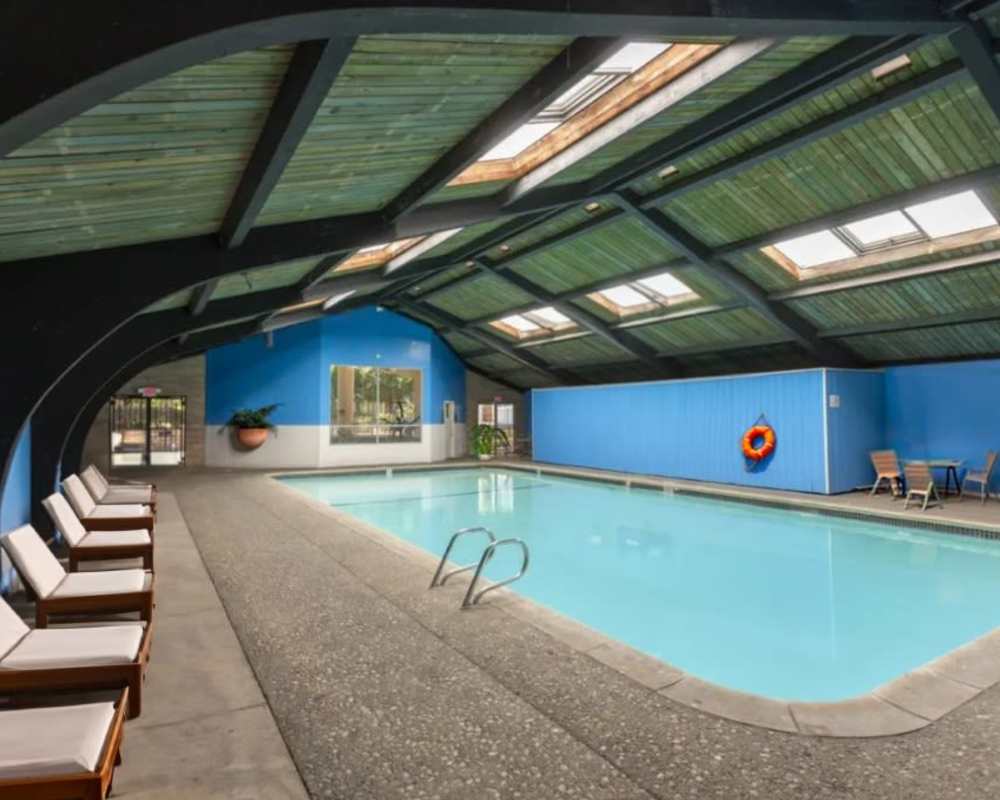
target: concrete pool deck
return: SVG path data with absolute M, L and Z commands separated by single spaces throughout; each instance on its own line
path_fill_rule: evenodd
M 260 473 L 195 470 L 156 477 L 163 487 L 174 492 L 307 788 L 314 797 L 374 798 L 431 797 L 835 797 L 991 797 L 1000 794 L 1000 770 L 994 744 L 1000 740 L 1000 687 L 980 691 L 973 681 L 988 682 L 959 660 L 964 676 L 943 683 L 961 705 L 930 726 L 925 722 L 943 709 L 932 689 L 940 676 L 919 675 L 881 704 L 904 716 L 912 733 L 897 737 L 869 728 L 853 732 L 882 738 L 824 738 L 832 719 L 803 703 L 792 715 L 795 734 L 721 719 L 709 702 L 696 709 L 697 679 L 679 677 L 668 667 L 515 596 L 499 597 L 468 613 L 458 609 L 465 582 L 427 591 L 433 558 L 392 537 L 360 529 Z M 792 730 L 780 714 L 769 728 Z M 748 714 L 760 717 L 765 713 L 750 704 Z M 734 694 L 733 705 L 746 702 L 746 696 Z M 901 711 L 901 701 L 918 713 Z

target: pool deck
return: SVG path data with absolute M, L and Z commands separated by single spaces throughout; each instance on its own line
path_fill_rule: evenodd
M 787 713 L 733 692 L 720 710 L 698 680 L 609 640 L 592 630 L 503 591 L 472 611 L 459 611 L 463 582 L 428 592 L 433 557 L 306 498 L 257 471 L 190 470 L 156 476 L 162 488 L 175 496 L 289 750 L 311 796 L 345 798 L 581 797 L 586 798 L 885 798 L 1000 797 L 1000 686 L 1000 649 L 987 648 L 989 660 L 956 655 L 952 674 L 913 674 L 897 694 L 834 709 L 828 704 L 795 704 Z M 986 515 L 977 502 L 949 503 L 939 520 L 984 530 Z M 840 503 L 851 511 L 877 502 L 895 515 L 894 502 L 883 496 L 868 502 L 859 498 L 801 498 L 803 502 Z M 782 503 L 800 496 L 780 492 Z M 1000 503 L 985 506 L 1000 517 Z M 732 721 L 741 712 L 750 724 Z

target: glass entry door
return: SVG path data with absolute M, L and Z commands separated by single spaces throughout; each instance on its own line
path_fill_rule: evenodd
M 110 403 L 110 449 L 112 466 L 175 466 L 183 464 L 185 459 L 186 396 L 160 396 L 149 398 L 138 396 L 114 396 Z

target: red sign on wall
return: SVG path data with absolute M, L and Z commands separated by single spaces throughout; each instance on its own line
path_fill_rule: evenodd
M 137 388 L 137 394 L 146 398 L 152 398 L 158 396 L 162 390 L 158 387 L 147 386 Z

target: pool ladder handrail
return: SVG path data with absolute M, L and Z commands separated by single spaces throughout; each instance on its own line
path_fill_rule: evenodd
M 478 604 L 482 597 L 489 592 L 501 588 L 518 580 L 526 573 L 530 562 L 530 556 L 527 544 L 520 538 L 513 537 L 492 541 L 484 550 L 469 586 L 461 607 L 463 610 L 473 607 Z M 502 581 L 497 582 L 476 593 L 475 589 L 485 566 L 492 557 L 497 549 L 506 545 L 517 545 L 522 549 L 523 558 L 520 570 L 514 575 Z
M 481 526 L 458 529 L 451 537 L 438 565 L 431 582 L 429 588 L 433 588 L 444 585 L 448 578 L 460 573 L 474 569 L 480 564 L 476 563 L 470 564 L 452 570 L 442 575 L 446 562 L 457 539 L 465 535 L 480 532 L 485 533 L 492 544 L 498 540 L 492 531 Z

